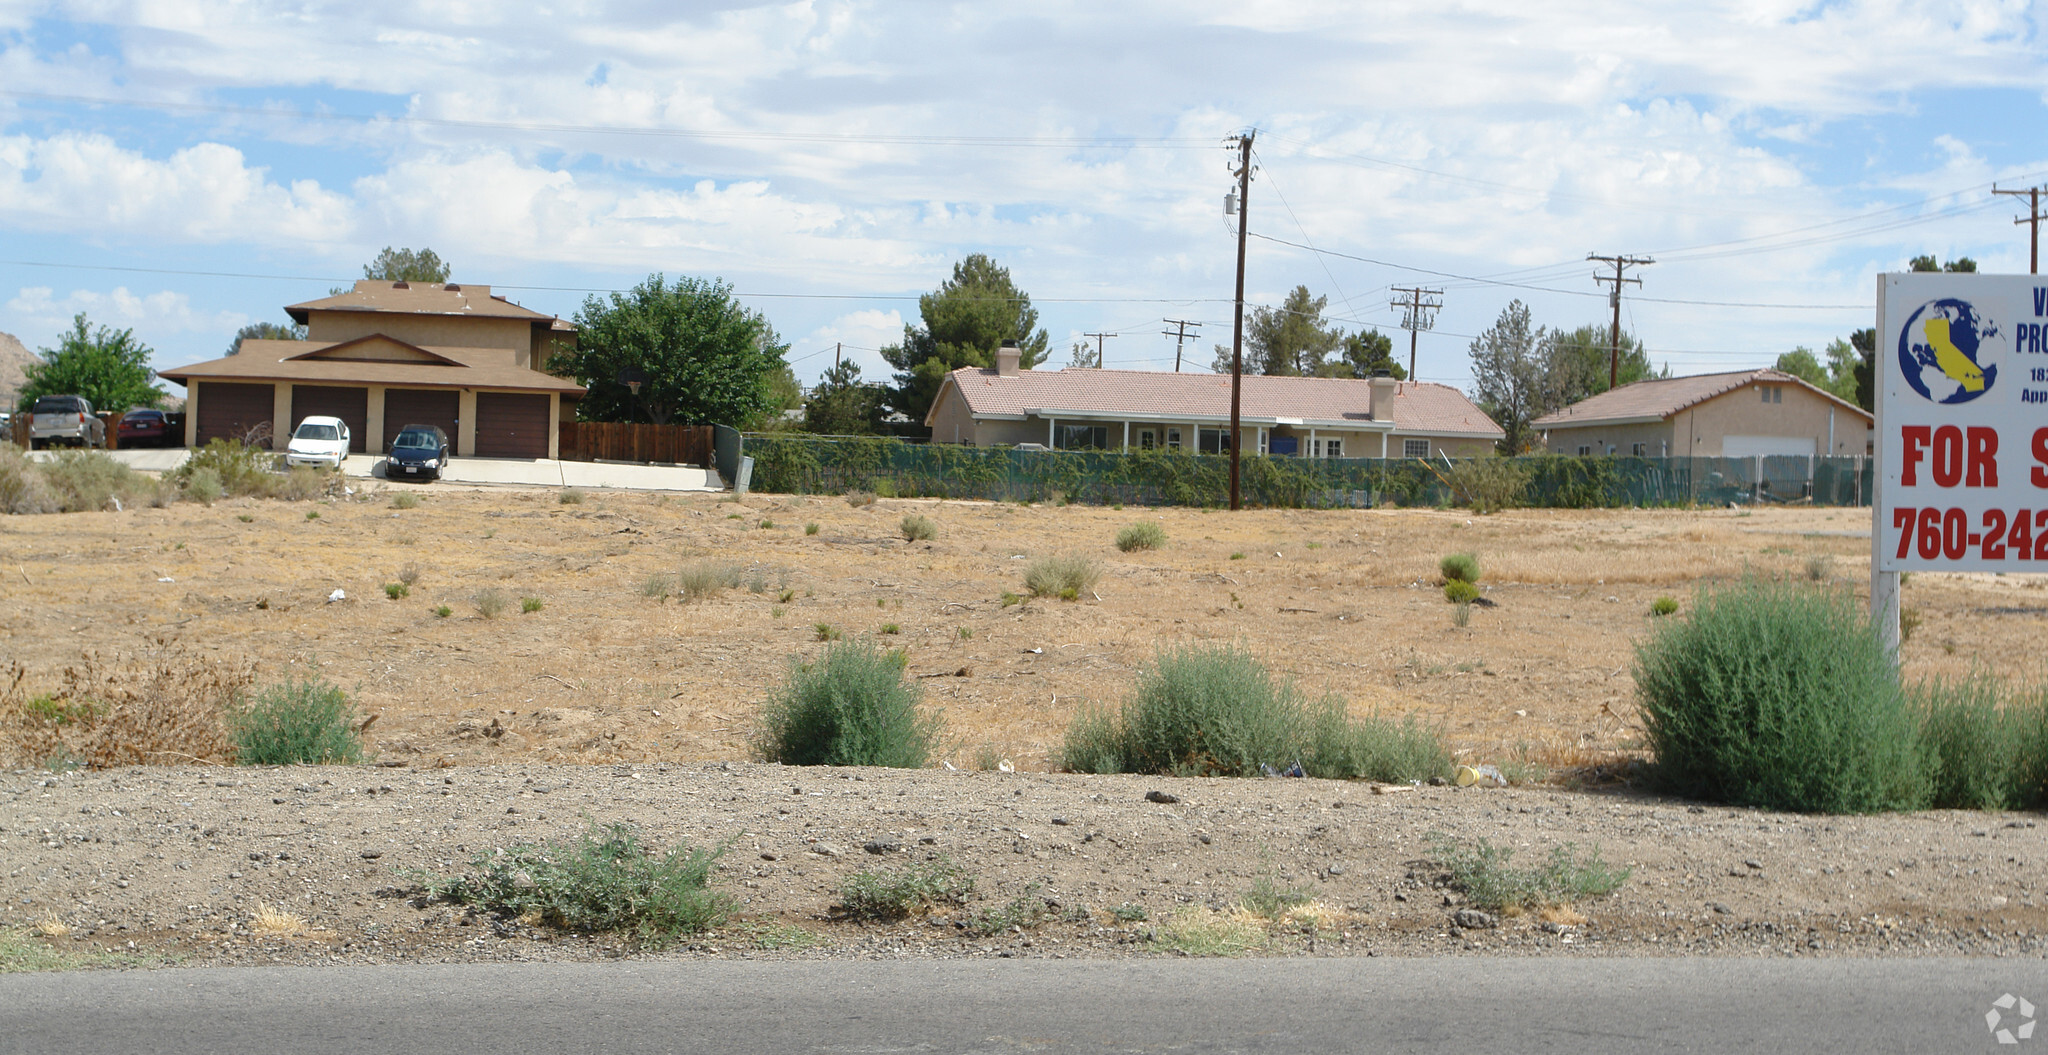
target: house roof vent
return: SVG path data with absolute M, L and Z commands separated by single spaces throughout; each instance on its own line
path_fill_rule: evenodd
M 404 280 L 398 280 L 393 283 L 393 289 L 409 289 L 409 283 Z
M 459 284 L 449 283 L 444 286 L 444 290 L 452 292 L 458 292 L 462 290 L 462 288 Z

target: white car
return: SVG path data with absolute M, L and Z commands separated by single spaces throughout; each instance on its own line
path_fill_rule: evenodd
M 288 466 L 319 466 L 338 470 L 349 452 L 350 432 L 347 424 L 340 419 L 328 416 L 307 416 L 299 425 L 290 438 L 285 459 Z

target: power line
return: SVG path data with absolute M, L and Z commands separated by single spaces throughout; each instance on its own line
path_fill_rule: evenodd
M 1433 328 L 1436 310 L 1440 310 L 1442 290 L 1417 287 L 1394 287 L 1393 292 L 1408 294 L 1406 300 L 1393 300 L 1392 306 L 1404 309 L 1401 327 L 1409 331 L 1411 336 L 1411 353 L 1408 375 L 1412 380 L 1417 376 L 1416 355 L 1418 331 Z
M 1652 258 L 1621 255 L 1608 257 L 1589 253 L 1587 260 L 1610 263 L 1614 269 L 1613 277 L 1594 274 L 1595 282 L 1612 283 L 1610 302 L 1613 309 L 1613 323 L 1610 353 L 1610 390 L 1618 386 L 1618 354 L 1620 330 L 1621 294 L 1623 284 L 1643 285 L 1640 278 L 1624 278 L 1623 273 L 1625 268 L 1656 263 Z
M 1199 333 L 1188 333 L 1189 326 L 1199 327 L 1201 323 L 1189 320 L 1163 319 L 1163 322 L 1176 326 L 1176 331 L 1161 331 L 1162 336 L 1176 336 L 1176 347 L 1174 359 L 1174 369 L 1176 373 L 1180 372 L 1182 361 L 1182 348 L 1185 340 L 1191 337 L 1199 338 Z
M 2030 226 L 2030 274 L 2038 274 L 2039 238 L 2040 224 L 2045 218 L 2040 209 L 2040 198 L 2043 190 L 2048 188 L 2037 186 L 2025 190 L 2009 189 L 1999 189 L 1994 186 L 1991 194 L 2016 196 L 2025 195 L 2029 200 L 2029 217 L 2015 220 L 2015 225 L 2026 224 Z
M 1095 366 L 1100 369 L 1104 364 L 1104 339 L 1121 336 L 1119 333 L 1098 333 L 1084 333 L 1083 337 L 1092 337 L 1096 339 L 1098 345 Z

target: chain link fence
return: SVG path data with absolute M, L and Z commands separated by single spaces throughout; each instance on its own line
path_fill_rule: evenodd
M 1840 506 L 1870 504 L 1871 459 L 1794 457 L 1676 458 L 1533 456 L 1508 459 L 1318 459 L 1246 455 L 1240 467 L 1240 493 L 1248 506 L 1303 508 L 1430 507 L 1479 504 L 1481 487 L 1504 489 L 1485 504 L 1561 508 L 1644 507 L 1796 502 Z M 1124 452 L 1023 450 L 909 443 L 889 438 L 825 438 L 749 433 L 743 443 L 754 463 L 753 490 L 824 495 L 866 490 L 885 496 L 1041 502 L 1059 500 L 1100 504 L 1222 506 L 1228 503 L 1229 457 L 1162 450 Z

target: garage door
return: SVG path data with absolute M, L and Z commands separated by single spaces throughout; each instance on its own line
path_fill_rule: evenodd
M 214 439 L 241 440 L 255 427 L 271 422 L 274 406 L 274 386 L 269 384 L 247 384 L 199 381 L 197 385 L 197 443 L 202 446 Z
M 459 393 L 449 390 L 419 390 L 387 389 L 385 393 L 384 432 L 380 451 L 388 451 L 391 443 L 405 426 L 415 424 L 439 426 L 452 440 L 458 435 Z
M 329 416 L 339 418 L 347 424 L 351 434 L 350 450 L 355 453 L 367 452 L 367 388 L 295 385 L 292 392 L 292 429 L 309 416 Z
M 548 450 L 549 396 L 480 392 L 477 396 L 476 427 L 476 455 L 488 457 L 546 458 Z

